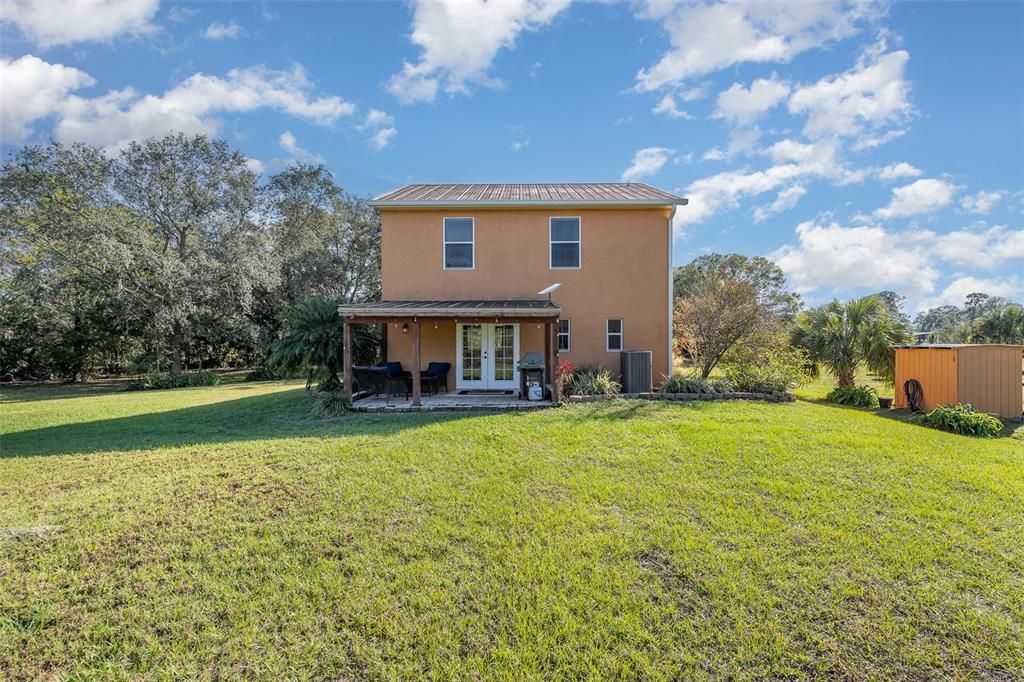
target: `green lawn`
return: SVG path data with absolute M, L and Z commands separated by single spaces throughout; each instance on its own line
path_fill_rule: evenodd
M 311 422 L 299 383 L 239 384 L 132 394 L 101 387 L 5 389 L 0 417 L 0 678 L 241 677 L 273 679 L 550 678 L 1021 678 L 1024 673 L 1024 432 L 990 442 L 948 435 L 876 413 L 801 400 L 794 404 L 738 402 L 666 403 L 613 401 L 518 415 L 354 415 L 326 422 Z M 826 390 L 818 383 L 801 394 L 816 399 Z

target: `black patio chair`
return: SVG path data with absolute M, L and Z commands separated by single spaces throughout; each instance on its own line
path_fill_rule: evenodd
M 443 384 L 445 392 L 448 392 L 447 376 L 452 363 L 442 362 L 429 362 L 426 370 L 421 372 L 421 377 L 428 379 L 435 393 L 436 393 L 439 384 Z
M 391 396 L 404 395 L 405 399 L 409 400 L 409 390 L 407 377 L 401 375 L 397 376 L 390 376 L 385 367 L 355 366 L 353 372 L 356 386 L 359 390 L 375 395 L 385 395 L 388 403 Z

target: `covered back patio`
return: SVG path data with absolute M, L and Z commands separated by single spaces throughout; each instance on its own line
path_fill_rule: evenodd
M 355 380 L 351 352 L 352 324 L 380 324 L 382 331 L 383 360 L 403 362 L 403 369 L 409 369 L 410 397 L 408 406 L 417 410 L 424 405 L 424 378 L 421 374 L 427 363 L 448 363 L 452 366 L 446 378 L 448 393 L 441 402 L 437 385 L 429 403 L 440 407 L 449 406 L 453 409 L 468 409 L 468 405 L 507 403 L 506 409 L 519 409 L 519 362 L 522 354 L 531 352 L 543 357 L 545 396 L 556 404 L 559 400 L 557 384 L 552 380 L 558 360 L 557 329 L 561 309 L 549 300 L 409 300 L 405 301 L 384 301 L 341 305 L 338 310 L 344 321 L 344 384 L 346 393 L 352 397 Z

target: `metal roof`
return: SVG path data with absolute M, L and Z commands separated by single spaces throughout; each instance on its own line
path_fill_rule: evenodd
M 964 348 L 997 347 L 1024 348 L 1024 345 L 1000 343 L 926 343 L 924 344 L 901 344 L 894 346 L 895 348 L 908 349 L 921 349 L 936 348 L 941 349 Z
M 531 184 L 423 184 L 407 185 L 377 197 L 369 203 L 377 207 L 438 207 L 471 205 L 480 206 L 619 206 L 670 206 L 687 204 L 688 200 L 643 183 L 535 183 Z
M 459 316 L 478 317 L 557 317 L 560 313 L 560 307 L 546 300 L 526 300 L 422 300 L 369 302 L 339 305 L 338 312 L 343 316 L 402 317 L 455 317 Z

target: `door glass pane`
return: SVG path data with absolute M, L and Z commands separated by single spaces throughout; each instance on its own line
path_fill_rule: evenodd
M 462 358 L 461 371 L 463 380 L 480 380 L 482 376 L 482 325 L 463 325 L 462 330 Z
M 514 324 L 501 324 L 494 327 L 494 380 L 499 381 L 511 381 L 514 377 Z

